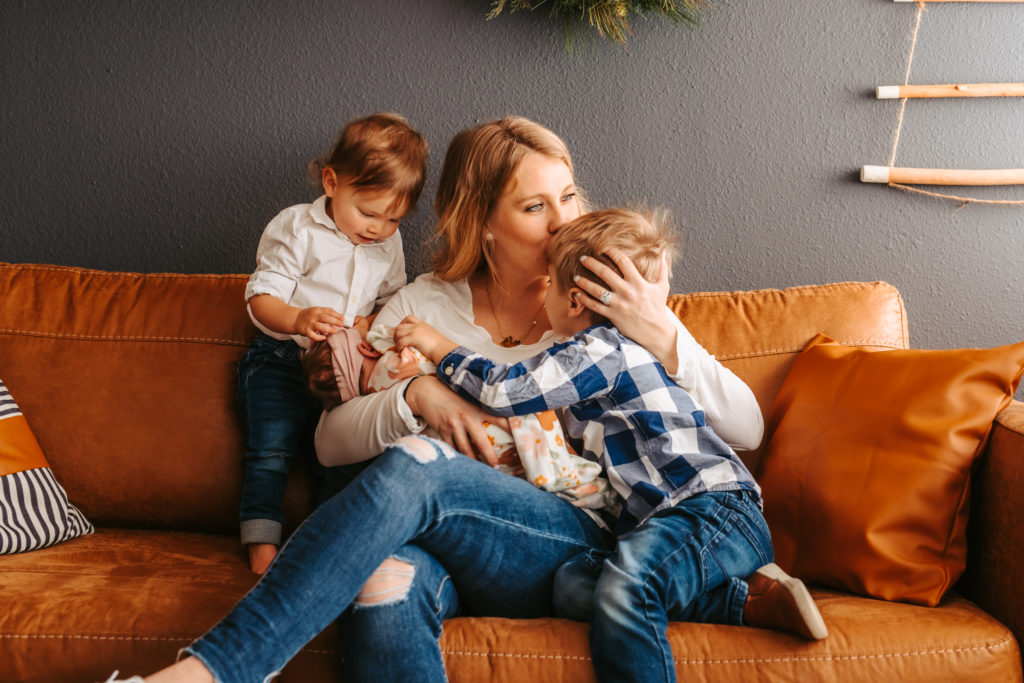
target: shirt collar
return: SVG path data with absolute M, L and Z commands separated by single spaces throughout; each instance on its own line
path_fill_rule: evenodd
M 312 219 L 317 223 L 337 233 L 339 236 L 355 246 L 372 246 L 384 244 L 393 238 L 398 232 L 387 238 L 364 244 L 357 244 L 352 242 L 350 238 L 339 230 L 331 217 L 327 214 L 326 209 L 327 195 L 323 194 L 310 205 L 309 213 Z
M 333 220 L 326 212 L 326 207 L 327 195 L 322 195 L 312 203 L 309 210 L 309 214 L 315 222 L 332 230 L 338 230 Z

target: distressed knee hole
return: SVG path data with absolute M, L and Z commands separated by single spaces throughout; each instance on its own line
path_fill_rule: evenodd
M 397 602 L 405 598 L 409 592 L 415 572 L 414 566 L 408 562 L 391 557 L 385 560 L 368 579 L 354 601 L 356 605 L 367 606 L 389 604 Z
M 406 436 L 395 441 L 393 445 L 397 446 L 419 462 L 424 463 L 431 462 L 437 459 L 438 455 L 437 451 L 431 442 L 423 438 L 412 436 Z

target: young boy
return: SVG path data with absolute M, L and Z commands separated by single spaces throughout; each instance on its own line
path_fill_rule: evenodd
M 522 363 L 501 366 L 456 345 L 412 316 L 399 325 L 395 335 L 399 348 L 412 344 L 438 365 L 437 377 L 496 415 L 514 415 L 565 406 L 563 424 L 574 450 L 602 465 L 613 488 L 623 499 L 622 511 L 611 524 L 619 538 L 617 550 L 605 556 L 587 553 L 562 566 L 555 583 L 555 603 L 563 617 L 591 618 L 591 650 L 599 680 L 675 681 L 675 667 L 666 634 L 668 620 L 739 624 L 788 630 L 816 640 L 828 633 L 807 588 L 774 565 L 770 537 L 761 512 L 760 488 L 734 451 L 705 424 L 703 411 L 682 388 L 675 384 L 652 355 L 579 303 L 584 293 L 573 283 L 584 273 L 579 257 L 617 248 L 627 254 L 644 277 L 654 282 L 668 244 L 661 227 L 635 212 L 616 209 L 587 214 L 560 229 L 549 242 L 550 284 L 545 305 L 554 332 L 567 340 Z
M 323 188 L 324 195 L 311 204 L 301 204 L 285 209 L 266 226 L 257 251 L 257 267 L 244 291 L 249 313 L 259 331 L 238 367 L 238 393 L 246 440 L 240 513 L 242 543 L 248 547 L 251 570 L 263 574 L 281 544 L 283 517 L 281 507 L 291 462 L 297 452 L 312 454 L 312 435 L 322 408 L 307 391 L 300 363 L 301 350 L 343 327 L 353 325 L 357 316 L 366 316 L 406 282 L 405 264 L 398 226 L 405 214 L 415 206 L 424 184 L 427 148 L 424 138 L 397 114 L 379 113 L 347 123 L 330 152 L 310 163 L 310 178 Z

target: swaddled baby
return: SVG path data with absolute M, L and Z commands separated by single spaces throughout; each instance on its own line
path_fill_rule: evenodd
M 412 346 L 396 352 L 393 337 L 394 328 L 386 326 L 370 327 L 371 319 L 357 318 L 352 328 L 344 328 L 311 346 L 303 357 L 303 366 L 310 388 L 328 410 L 356 396 L 386 389 L 409 377 L 433 374 L 437 367 Z M 618 498 L 602 475 L 600 466 L 575 454 L 569 447 L 554 411 L 549 411 L 508 418 L 508 431 L 497 424 L 485 421 L 483 426 L 498 458 L 496 469 L 520 477 L 581 507 L 599 509 L 619 506 Z

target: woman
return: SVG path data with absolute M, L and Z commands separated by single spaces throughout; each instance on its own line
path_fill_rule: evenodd
M 434 377 L 419 377 L 374 395 L 356 398 L 323 416 L 317 434 L 317 455 L 325 465 L 350 464 L 374 458 L 355 481 L 324 504 L 294 533 L 260 583 L 213 629 L 184 652 L 191 655 L 147 681 L 261 681 L 281 668 L 301 647 L 339 615 L 346 680 L 445 680 L 439 640 L 443 620 L 459 613 L 523 618 L 550 615 L 552 577 L 559 566 L 585 549 L 610 547 L 611 535 L 582 509 L 462 454 L 491 462 L 494 457 L 480 424 L 485 414 L 447 389 Z M 549 236 L 582 212 L 567 148 L 554 133 L 526 119 L 510 117 L 463 131 L 453 139 L 444 162 L 436 202 L 440 247 L 434 269 L 398 293 L 376 319 L 391 325 L 413 312 L 459 343 L 504 363 L 532 356 L 554 341 L 542 307 L 548 283 L 545 249 Z M 621 277 L 593 258 L 584 263 L 612 289 L 581 281 L 579 285 L 596 298 L 585 303 L 655 354 L 676 381 L 704 407 L 708 423 L 733 447 L 749 450 L 761 440 L 761 415 L 750 389 L 699 346 L 665 306 L 668 273 L 656 285 L 645 282 L 628 261 L 611 255 L 625 276 Z M 429 425 L 445 442 L 412 437 Z

